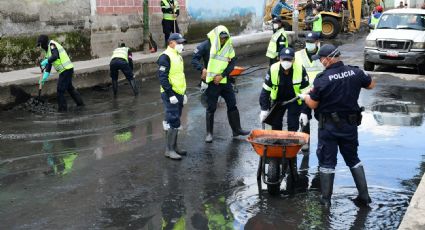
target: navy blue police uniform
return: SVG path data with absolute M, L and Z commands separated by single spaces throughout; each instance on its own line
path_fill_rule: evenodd
M 214 113 L 217 107 L 217 103 L 219 96 L 223 97 L 225 101 L 229 112 L 237 110 L 235 94 L 231 82 L 233 78 L 229 77 L 231 71 L 234 69 L 237 57 L 231 59 L 228 65 L 221 75 L 228 78 L 227 84 L 223 84 L 215 85 L 214 82 L 210 82 L 206 91 L 207 97 L 207 113 Z M 192 66 L 197 70 L 201 72 L 205 68 L 206 70 L 209 62 L 211 45 L 210 40 L 206 39 L 204 42 L 200 43 L 194 51 L 192 58 Z M 203 64 L 201 61 L 202 58 Z
M 157 63 L 159 67 L 158 75 L 160 82 L 160 84 L 164 90 L 164 91 L 161 95 L 162 100 L 164 104 L 165 114 L 165 119 L 171 127 L 176 129 L 180 127 L 181 123 L 180 122 L 180 118 L 182 113 L 184 96 L 174 92 L 171 85 L 169 81 L 169 72 L 171 67 L 170 60 L 169 56 L 165 54 L 161 54 L 158 59 Z M 173 96 L 176 96 L 179 102 L 175 104 L 171 104 L 169 98 Z
M 317 155 L 320 167 L 325 168 L 334 169 L 337 163 L 338 146 L 347 166 L 352 167 L 360 162 L 357 152 L 358 144 L 358 132 L 357 130 L 358 122 L 361 118 L 361 110 L 358 104 L 358 100 L 361 88 L 367 88 L 371 83 L 371 77 L 362 70 L 356 67 L 344 65 L 341 61 L 331 65 L 324 71 L 317 76 L 313 83 L 314 87 L 310 93 L 311 99 L 320 102 L 317 109 L 315 109 L 315 117 L 319 120 L 318 143 Z

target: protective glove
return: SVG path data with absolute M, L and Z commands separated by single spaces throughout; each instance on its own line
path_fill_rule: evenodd
M 303 101 L 305 100 L 306 96 L 308 96 L 308 94 L 302 93 L 297 95 L 299 96 L 298 97 Z
M 178 102 L 178 100 L 176 96 L 173 96 L 169 98 L 171 104 L 177 104 Z
M 308 118 L 307 114 L 303 113 L 301 113 L 299 117 L 299 122 L 302 126 L 306 126 L 308 122 Z
M 167 131 L 170 127 L 169 123 L 166 121 L 164 121 L 162 122 L 164 131 Z
M 41 67 L 44 68 L 45 68 L 48 63 L 48 59 L 43 59 L 40 63 Z
M 202 94 L 208 87 L 208 84 L 203 81 L 201 83 L 201 87 L 200 90 Z
M 44 72 L 43 75 L 42 79 L 39 81 L 39 84 L 44 85 L 45 81 L 47 81 L 47 80 L 49 77 L 50 73 L 48 72 Z
M 263 123 L 264 120 L 267 116 L 269 112 L 266 110 L 262 110 L 260 113 L 259 117 L 260 119 L 260 123 Z
M 183 104 L 187 104 L 188 100 L 188 99 L 187 95 L 184 95 L 183 100 Z

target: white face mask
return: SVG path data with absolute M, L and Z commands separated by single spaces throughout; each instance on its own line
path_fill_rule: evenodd
M 282 67 L 286 70 L 290 69 L 292 66 L 292 62 L 290 61 L 282 61 L 280 62 Z
M 182 44 L 176 44 L 175 48 L 178 53 L 182 53 L 184 49 L 184 45 Z
M 273 29 L 278 29 L 279 27 L 279 25 L 275 23 L 273 23 Z
M 315 43 L 306 43 L 306 47 L 307 51 L 313 52 L 311 51 L 313 51 L 317 48 Z

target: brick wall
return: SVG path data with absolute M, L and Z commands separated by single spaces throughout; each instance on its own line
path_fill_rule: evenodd
M 142 2 L 144 0 L 96 0 L 96 11 L 98 15 L 110 15 L 114 14 L 119 15 L 132 14 L 139 13 L 143 13 Z

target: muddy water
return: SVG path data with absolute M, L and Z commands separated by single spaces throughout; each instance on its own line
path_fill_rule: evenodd
M 312 121 L 311 148 L 310 154 L 298 154 L 298 179 L 294 193 L 283 192 L 280 196 L 270 197 L 265 190 L 259 197 L 256 181 L 258 158 L 250 144 L 242 138 L 232 140 L 224 103 L 220 103 L 215 117 L 214 144 L 205 144 L 203 140 L 205 132 L 204 110 L 199 101 L 196 73 L 189 73 L 189 102 L 185 107 L 182 119 L 183 127 L 179 137 L 180 143 L 190 153 L 180 162 L 175 162 L 163 157 L 164 136 L 161 122 L 164 115 L 158 91 L 158 81 L 142 82 L 141 96 L 134 98 L 128 85 L 120 85 L 118 99 L 113 101 L 110 89 L 81 91 L 87 105 L 83 110 L 71 106 L 69 113 L 62 114 L 51 111 L 42 114 L 20 110 L 13 110 L 0 113 L 0 138 L 2 145 L 0 152 L 0 229 L 21 228 L 40 229 L 65 227 L 77 229 L 94 228 L 157 229 L 164 225 L 168 227 L 184 224 L 187 229 L 215 229 L 226 226 L 230 229 L 395 229 L 399 224 L 425 168 L 424 154 L 425 144 L 422 140 L 425 133 L 423 118 L 425 97 L 421 89 L 387 86 L 383 82 L 375 90 L 362 92 L 360 102 L 366 109 L 363 122 L 359 129 L 360 142 L 359 155 L 364 164 L 372 202 L 370 209 L 358 209 L 350 199 L 355 197 L 357 193 L 349 170 L 339 155 L 331 210 L 324 210 L 318 202 L 319 184 L 317 173 L 317 159 L 314 152 L 317 141 L 317 121 Z M 264 69 L 240 78 L 237 98 L 244 128 L 257 129 L 261 127 L 258 121 L 259 108 L 258 101 Z M 240 64 L 252 65 L 264 63 L 260 57 Z M 285 190 L 284 182 L 280 189 Z

